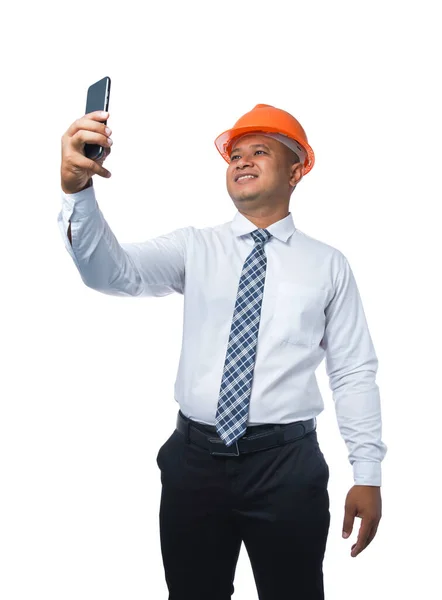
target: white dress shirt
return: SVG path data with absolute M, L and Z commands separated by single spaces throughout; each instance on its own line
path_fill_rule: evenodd
M 347 447 L 355 484 L 381 486 L 381 463 L 388 449 L 381 439 L 382 427 L 379 389 L 375 381 L 378 363 L 354 276 L 347 260 L 340 251 L 307 235 L 295 227 L 291 214 L 266 228 L 273 235 L 264 247 L 268 259 L 251 393 L 248 425 L 271 423 L 286 423 L 318 417 L 325 407 L 314 372 L 324 358 L 340 431 Z M 176 292 L 184 296 L 183 339 L 174 392 L 175 399 L 184 415 L 199 422 L 214 425 L 227 347 L 240 277 L 244 263 L 255 245 L 250 233 L 258 228 L 238 211 L 232 221 L 206 228 L 183 227 L 141 243 L 119 243 L 106 221 L 96 200 L 95 191 L 92 187 L 74 194 L 62 194 L 62 207 L 58 217 L 59 228 L 66 248 L 73 260 L 85 285 L 102 293 L 118 296 L 163 296 Z M 67 236 L 70 219 L 72 246 Z

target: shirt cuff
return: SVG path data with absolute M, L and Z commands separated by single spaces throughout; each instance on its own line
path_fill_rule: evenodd
M 98 204 L 96 200 L 94 188 L 92 184 L 91 186 L 81 191 L 71 194 L 67 194 L 62 191 L 62 213 L 66 221 L 77 221 L 83 219 L 98 209 Z
M 353 472 L 355 485 L 381 486 L 381 463 L 379 462 L 355 461 L 353 464 Z

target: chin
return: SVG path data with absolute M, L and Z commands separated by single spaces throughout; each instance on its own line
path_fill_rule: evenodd
M 232 199 L 235 203 L 240 203 L 249 202 L 255 200 L 259 198 L 259 194 L 255 193 L 251 193 L 245 190 L 238 192 L 234 193 L 236 192 L 229 191 L 229 194 Z

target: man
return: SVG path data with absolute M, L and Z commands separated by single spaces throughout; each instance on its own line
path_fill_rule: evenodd
M 57 219 L 66 247 L 87 286 L 107 294 L 133 296 L 161 296 L 175 292 L 185 295 L 183 344 L 174 394 L 179 406 L 176 429 L 160 449 L 156 460 L 161 471 L 160 535 L 165 575 L 171 600 L 226 600 L 231 597 L 236 566 L 242 541 L 249 555 L 260 600 L 291 598 L 323 600 L 324 592 L 322 567 L 330 521 L 328 489 L 329 468 L 316 439 L 316 417 L 324 409 L 314 372 L 324 357 L 340 429 L 348 449 L 355 483 L 346 497 L 343 530 L 352 533 L 355 515 L 363 519 L 351 556 L 357 556 L 374 539 L 381 516 L 381 463 L 388 449 L 381 440 L 380 397 L 375 378 L 378 364 L 354 276 L 343 253 L 297 230 L 288 206 L 293 190 L 314 165 L 314 153 L 300 124 L 290 113 L 261 103 L 215 140 L 216 147 L 227 162 L 226 187 L 237 209 L 234 220 L 209 228 L 184 227 L 140 244 L 119 244 L 97 205 L 91 175 L 109 176 L 102 163 L 111 149 L 100 113 L 92 113 L 73 123 L 62 138 L 62 209 Z M 82 151 L 86 142 L 106 146 L 106 154 L 99 164 L 86 159 Z

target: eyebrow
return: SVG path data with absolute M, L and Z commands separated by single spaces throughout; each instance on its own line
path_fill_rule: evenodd
M 255 144 L 250 146 L 253 148 L 262 147 L 263 147 L 270 151 L 270 149 L 267 145 L 263 144 Z M 233 152 L 236 152 L 241 150 L 241 148 L 237 147 L 231 151 L 231 154 L 233 154 Z

